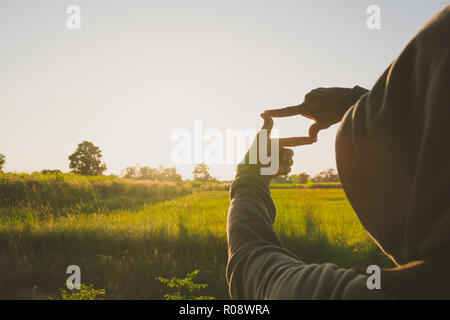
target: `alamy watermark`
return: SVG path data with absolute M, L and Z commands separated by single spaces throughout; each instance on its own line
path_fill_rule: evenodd
M 171 159 L 174 164 L 192 164 L 196 163 L 219 164 L 233 164 L 240 163 L 264 165 L 261 169 L 261 175 L 273 175 L 277 173 L 279 168 L 279 151 L 278 130 L 272 130 L 270 139 L 268 130 L 264 129 L 258 131 L 255 129 L 230 129 L 222 130 L 214 128 L 204 129 L 202 121 L 197 120 L 193 122 L 193 126 L 192 130 L 185 128 L 179 128 L 173 131 L 171 138 L 172 142 L 176 142 L 175 146 L 172 148 Z M 270 150 L 277 150 L 273 152 L 269 152 L 269 142 L 270 144 Z M 245 157 L 247 151 L 247 157 Z
M 66 12 L 68 15 L 66 22 L 66 26 L 68 30 L 80 30 L 81 28 L 81 10 L 79 6 L 77 5 L 69 5 L 66 10 Z
M 67 278 L 66 283 L 66 285 L 69 290 L 78 289 L 78 291 L 81 287 L 81 270 L 79 266 L 77 265 L 71 265 L 67 267 L 66 272 L 68 274 L 72 274 Z
M 375 289 L 380 290 L 381 288 L 381 270 L 379 266 L 375 265 L 371 265 L 367 267 L 366 273 L 370 275 L 367 279 L 366 282 L 367 287 L 370 291 Z
M 379 6 L 375 5 L 371 5 L 367 8 L 366 13 L 369 14 L 369 15 L 366 22 L 366 25 L 369 30 L 380 30 L 381 28 L 381 9 Z
M 81 30 L 81 8 L 77 5 L 72 4 L 67 7 L 66 12 L 68 15 L 66 22 L 66 26 L 68 30 Z M 377 5 L 369 5 L 366 10 L 366 13 L 369 15 L 366 21 L 366 25 L 369 30 L 381 30 L 381 8 Z

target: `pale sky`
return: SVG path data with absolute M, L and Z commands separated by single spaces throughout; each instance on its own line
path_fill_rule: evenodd
M 304 95 L 316 87 L 360 85 L 369 88 L 419 29 L 436 13 L 450 3 L 442 0 L 373 0 L 313 1 L 291 0 L 229 0 L 225 1 L 201 0 L 122 1 L 104 0 L 0 0 L 0 153 L 6 155 L 5 171 L 30 172 L 45 169 L 69 170 L 68 157 L 82 140 L 89 140 L 100 147 L 109 173 L 119 174 L 124 167 L 136 165 L 172 167 L 171 151 L 176 143 L 171 141 L 171 133 L 178 128 L 193 130 L 193 121 L 201 120 L 205 129 L 259 128 L 262 124 L 259 115 L 263 110 L 297 104 L 303 101 Z M 306 172 L 313 174 L 335 166 L 334 142 L 337 126 L 319 134 L 319 142 L 312 146 L 295 148 L 293 173 Z M 282 136 L 306 135 L 310 121 L 298 117 L 274 121 Z M 66 9 L 72 3 L 81 8 L 81 30 L 68 30 Z M 381 30 L 369 30 L 366 26 L 368 5 L 378 5 L 381 9 Z M 221 179 L 232 179 L 235 165 L 211 165 L 211 174 Z M 194 164 L 176 167 L 185 178 L 190 178 Z

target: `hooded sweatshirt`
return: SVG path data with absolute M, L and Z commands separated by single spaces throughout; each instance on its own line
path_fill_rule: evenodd
M 339 299 L 450 298 L 450 238 L 450 123 L 450 5 L 434 17 L 414 38 L 378 80 L 370 92 L 365 92 L 343 117 L 336 141 L 336 158 L 339 175 L 348 198 L 364 227 L 381 248 L 388 254 L 399 267 L 382 271 L 381 290 L 370 290 L 366 284 L 367 274 L 351 269 L 342 269 L 333 264 L 308 264 L 284 248 L 273 228 L 276 212 L 269 190 L 270 177 L 260 176 L 253 166 L 240 165 L 230 190 L 231 200 L 227 223 L 228 251 L 227 279 L 231 297 L 235 299 Z

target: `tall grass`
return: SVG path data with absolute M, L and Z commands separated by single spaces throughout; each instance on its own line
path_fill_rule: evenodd
M 64 173 L 42 174 L 40 173 L 28 174 L 0 173 L 0 206 L 30 206 L 35 207 L 39 205 L 46 205 L 56 208 L 68 207 L 83 202 L 94 202 L 120 198 L 144 198 L 150 201 L 159 201 L 173 198 L 188 194 L 192 192 L 192 187 L 190 183 L 176 182 L 164 182 L 131 180 L 114 177 L 99 176 L 91 177 Z

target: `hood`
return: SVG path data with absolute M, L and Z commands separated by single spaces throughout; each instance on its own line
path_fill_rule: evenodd
M 450 251 L 450 5 L 434 17 L 414 38 L 378 80 L 373 88 L 348 110 L 342 121 L 336 140 L 336 157 L 338 171 L 347 196 L 364 227 L 385 252 L 398 264 L 402 265 L 413 261 L 448 258 Z

